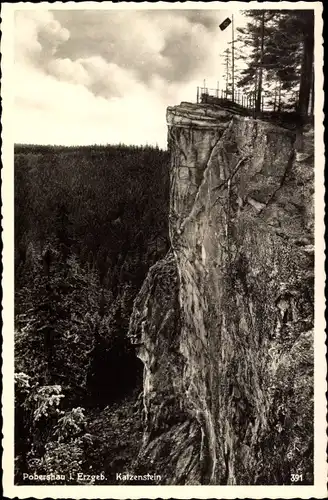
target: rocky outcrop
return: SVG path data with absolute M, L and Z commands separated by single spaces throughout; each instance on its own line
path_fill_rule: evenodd
M 144 397 L 145 425 L 144 444 L 136 461 L 136 470 L 162 474 L 161 484 L 290 484 L 292 473 L 302 473 L 304 483 L 312 483 L 313 363 L 313 291 L 314 269 L 313 158 L 313 130 L 305 132 L 303 151 L 298 151 L 294 133 L 266 122 L 243 117 L 214 106 L 183 103 L 167 110 L 168 139 L 171 156 L 170 225 L 171 251 L 165 259 L 152 267 L 136 301 L 130 323 L 130 336 L 144 364 Z

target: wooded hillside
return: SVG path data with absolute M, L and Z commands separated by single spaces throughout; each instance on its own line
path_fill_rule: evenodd
M 20 145 L 15 147 L 15 341 L 16 423 L 16 481 L 20 481 L 24 472 L 32 469 L 40 474 L 61 471 L 87 472 L 104 470 L 113 475 L 116 469 L 110 460 L 130 460 L 141 436 L 140 407 L 137 398 L 141 390 L 142 365 L 126 337 L 133 301 L 150 267 L 168 251 L 168 152 L 150 147 L 103 146 L 70 148 Z

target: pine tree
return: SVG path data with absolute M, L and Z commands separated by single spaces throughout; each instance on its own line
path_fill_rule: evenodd
M 255 110 L 257 113 L 261 111 L 262 107 L 263 84 L 265 79 L 265 72 L 267 68 L 266 59 L 267 46 L 270 33 L 273 30 L 271 26 L 274 21 L 276 11 L 258 10 L 244 11 L 244 14 L 250 19 L 245 28 L 238 28 L 237 30 L 241 36 L 238 42 L 243 44 L 246 51 L 250 51 L 248 57 L 245 57 L 247 67 L 241 71 L 241 78 L 236 86 L 251 89 L 255 98 Z
M 224 59 L 225 73 L 224 77 L 225 81 L 225 96 L 227 100 L 229 98 L 228 97 L 231 92 L 231 75 L 230 71 L 231 61 L 231 52 L 230 48 L 227 48 L 224 52 Z
M 244 13 L 250 20 L 245 29 L 238 29 L 241 36 L 241 41 L 250 52 L 246 67 L 242 72 L 242 77 L 237 85 L 246 88 L 252 85 L 256 98 L 255 111 L 260 111 L 262 94 L 269 96 L 274 109 L 281 110 L 283 105 L 296 108 L 303 120 L 307 119 L 311 99 L 311 108 L 313 108 L 314 93 L 313 88 L 314 75 L 313 68 L 314 26 L 314 18 L 313 11 L 309 10 L 287 11 L 251 10 Z M 264 89 L 264 81 L 267 82 Z
M 314 77 L 313 72 L 314 46 L 314 12 L 311 10 L 294 11 L 289 11 L 288 14 L 282 17 L 280 23 L 279 28 L 293 34 L 293 37 L 297 39 L 300 47 L 301 55 L 300 75 L 297 108 L 304 122 L 308 115 L 310 98 L 312 83 Z M 299 62 L 299 58 L 295 60 L 296 64 Z

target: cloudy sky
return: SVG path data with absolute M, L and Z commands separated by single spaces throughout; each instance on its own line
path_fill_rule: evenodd
M 197 85 L 202 85 L 204 78 L 208 87 L 215 87 L 218 80 L 223 84 L 224 67 L 220 56 L 227 47 L 227 42 L 231 40 L 231 27 L 221 32 L 218 25 L 232 12 L 214 10 L 48 10 L 16 10 L 14 34 L 15 44 L 14 63 L 15 81 L 15 143 L 61 144 L 101 144 L 122 142 L 128 144 L 157 144 L 162 147 L 166 147 L 166 134 L 165 111 L 167 106 L 177 104 L 184 100 L 195 101 Z M 242 23 L 242 15 L 235 12 L 235 25 Z

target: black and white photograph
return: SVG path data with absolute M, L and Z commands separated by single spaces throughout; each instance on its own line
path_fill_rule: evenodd
M 109 498 L 113 487 L 130 498 L 179 498 L 185 494 L 225 498 L 224 488 L 245 487 L 234 494 L 240 498 L 271 498 L 271 486 L 280 498 L 326 496 L 324 265 L 323 197 L 324 193 L 322 6 L 320 2 L 195 2 L 177 3 L 42 3 L 3 4 L 2 86 L 3 116 L 2 189 L 3 211 L 3 319 L 4 399 L 4 484 L 8 485 L 7 495 L 68 498 Z M 165 490 L 177 486 L 191 489 Z

